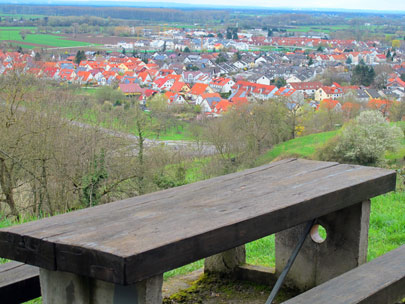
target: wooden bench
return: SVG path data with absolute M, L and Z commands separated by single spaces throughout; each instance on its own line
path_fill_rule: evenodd
M 405 297 L 405 244 L 403 246 L 359 267 L 347 272 L 285 302 L 283 304 L 305 304 L 309 303 L 314 304 L 334 303 L 335 304 L 358 304 L 362 303 L 373 304 L 391 304 L 401 300 Z
M 74 298 L 77 303 L 87 303 L 101 299 L 106 303 L 139 303 L 161 303 L 162 273 L 206 257 L 206 271 L 231 271 L 239 264 L 244 263 L 244 244 L 276 232 L 276 273 L 284 266 L 283 259 L 287 259 L 301 233 L 301 225 L 314 218 L 328 230 L 328 237 L 323 244 L 317 244 L 308 239 L 289 274 L 289 282 L 303 289 L 307 289 L 326 281 L 365 262 L 367 245 L 370 198 L 394 190 L 396 179 L 395 171 L 376 168 L 294 159 L 287 159 L 260 167 L 187 185 L 53 217 L 12 227 L 0 229 L 0 256 L 40 267 L 40 279 L 44 303 L 70 303 Z
M 9 304 L 26 302 L 27 301 L 41 296 L 39 273 L 39 269 L 36 267 L 13 261 L 0 265 L 0 302 Z

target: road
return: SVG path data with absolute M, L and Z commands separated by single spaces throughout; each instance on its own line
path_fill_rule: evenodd
M 213 155 L 217 153 L 216 149 L 213 145 L 207 144 L 198 144 L 192 141 L 178 140 L 164 140 L 150 139 L 146 138 L 143 144 L 147 147 L 151 147 L 160 145 L 164 145 L 169 148 L 173 150 L 181 152 L 187 155 L 204 156 Z M 101 127 L 95 127 L 99 130 L 109 135 L 124 138 L 129 140 L 137 144 L 138 142 L 138 137 L 132 134 L 105 128 Z M 93 128 L 95 126 L 84 123 L 76 121 L 70 121 L 70 123 L 76 126 L 83 128 Z

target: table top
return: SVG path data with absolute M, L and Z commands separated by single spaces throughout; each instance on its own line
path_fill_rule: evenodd
M 252 169 L 166 190 L 35 221 L 12 227 L 0 229 L 0 256 L 52 270 L 67 271 L 118 284 L 131 284 L 208 256 L 221 252 L 349 206 L 395 189 L 396 171 L 378 168 L 296 159 L 286 159 Z

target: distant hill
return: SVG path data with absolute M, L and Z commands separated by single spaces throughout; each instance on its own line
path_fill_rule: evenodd
M 167 8 L 201 9 L 236 9 L 257 10 L 280 11 L 291 11 L 314 12 L 342 12 L 346 13 L 350 12 L 357 13 L 380 13 L 382 12 L 390 14 L 405 14 L 405 10 L 387 10 L 383 6 L 381 10 L 360 9 L 330 8 L 302 7 L 270 7 L 258 6 L 224 5 L 215 5 L 215 7 L 211 4 L 198 3 L 183 3 L 172 1 L 174 2 L 162 2 L 146 1 L 142 2 L 122 1 L 77 1 L 55 0 L 24 0 L 20 1 L 6 0 L 0 0 L 0 4 L 37 5 L 58 5 L 81 6 L 104 6 L 127 7 Z

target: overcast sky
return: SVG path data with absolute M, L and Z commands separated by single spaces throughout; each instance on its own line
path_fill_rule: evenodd
M 122 4 L 130 2 L 134 3 L 139 2 L 170 2 L 177 3 L 213 5 L 213 9 L 217 5 L 242 6 L 248 6 L 252 5 L 258 7 L 258 6 L 269 7 L 279 7 L 302 8 L 332 8 L 355 9 L 378 10 L 401 11 L 405 11 L 405 0 L 339 0 L 335 1 L 321 0 L 256 0 L 252 1 L 246 0 L 106 0 L 104 1 L 116 2 Z M 85 2 L 89 4 L 94 1 L 84 0 L 77 0 L 75 1 Z M 54 3 L 60 0 L 53 0 Z

